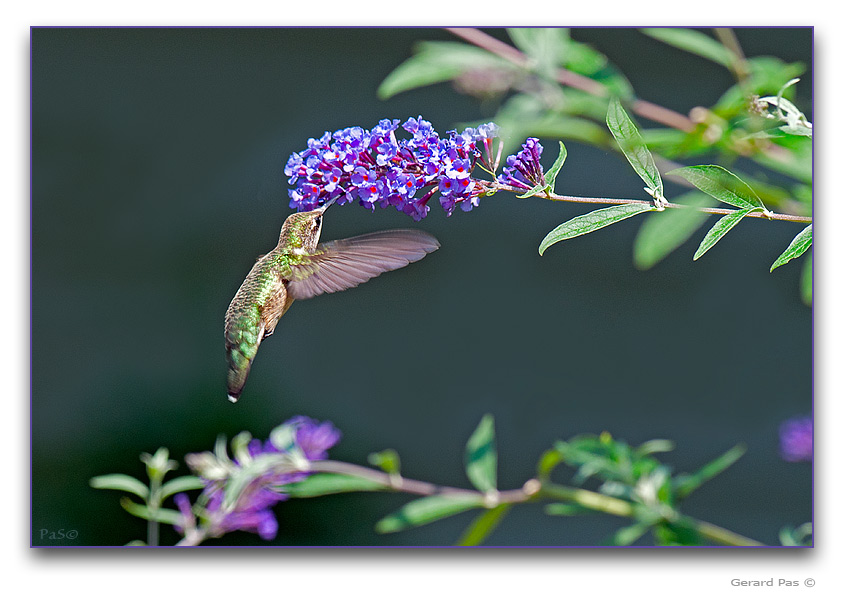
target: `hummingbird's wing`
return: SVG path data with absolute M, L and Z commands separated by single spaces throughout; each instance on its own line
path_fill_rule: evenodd
M 294 299 L 306 299 L 320 294 L 341 291 L 358 285 L 385 272 L 403 267 L 422 258 L 437 249 L 441 244 L 431 235 L 420 230 L 401 229 L 376 232 L 346 239 L 331 241 L 318 245 L 314 254 L 304 258 L 303 262 L 292 267 L 291 276 L 287 289 Z

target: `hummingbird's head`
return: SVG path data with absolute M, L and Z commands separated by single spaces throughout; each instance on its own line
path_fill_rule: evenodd
M 326 210 L 336 199 L 336 197 L 321 207 L 311 211 L 294 213 L 286 219 L 282 227 L 279 244 L 310 251 L 315 250 L 320 238 L 323 216 Z

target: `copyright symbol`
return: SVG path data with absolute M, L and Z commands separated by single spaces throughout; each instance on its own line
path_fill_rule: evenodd
M 69 530 L 66 534 L 67 538 L 72 540 L 78 537 L 78 530 Z
M 804 580 L 804 582 L 805 586 L 809 587 L 813 587 L 815 584 L 815 580 L 812 578 L 808 578 Z

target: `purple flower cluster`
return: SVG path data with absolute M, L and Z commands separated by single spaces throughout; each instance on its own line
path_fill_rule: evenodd
M 780 439 L 780 449 L 781 457 L 788 462 L 811 461 L 813 457 L 813 420 L 809 417 L 802 417 L 788 420 L 782 423 L 779 433 Z
M 223 509 L 227 479 L 211 479 L 204 477 L 206 485 L 200 498 L 206 500 L 203 516 L 208 523 L 209 536 L 219 536 L 237 530 L 255 532 L 264 540 L 272 540 L 277 535 L 278 523 L 271 509 L 274 505 L 288 497 L 278 487 L 301 481 L 311 473 L 305 471 L 285 470 L 280 472 L 271 468 L 253 478 L 240 493 L 232 509 Z M 283 424 L 295 428 L 293 446 L 308 460 L 320 460 L 327 458 L 327 451 L 340 440 L 340 433 L 329 420 L 322 423 L 303 416 L 297 416 Z M 249 443 L 247 449 L 253 464 L 263 456 L 283 454 L 269 439 L 265 442 L 255 439 Z M 195 520 L 189 501 L 183 492 L 174 498 L 183 518 L 181 532 L 195 525 Z M 235 473 L 243 464 L 239 461 L 233 461 Z
M 420 117 L 409 119 L 401 126 L 412 138 L 398 140 L 395 135 L 400 120 L 383 119 L 371 131 L 358 127 L 347 128 L 309 140 L 307 149 L 291 155 L 284 170 L 295 189 L 289 190 L 290 207 L 302 211 L 313 210 L 336 198 L 337 205 L 356 202 L 368 208 L 392 206 L 419 221 L 429 213 L 429 200 L 439 191 L 441 205 L 449 216 L 457 206 L 466 212 L 478 205 L 480 196 L 490 190 L 490 182 L 473 178 L 472 173 L 477 163 L 492 171 L 492 141 L 498 134 L 498 126 L 492 123 L 466 129 L 461 133 L 449 130 L 447 138 L 441 138 L 430 123 Z
M 527 191 L 539 185 L 545 185 L 544 171 L 540 163 L 540 159 L 543 149 L 537 138 L 528 138 L 522 146 L 522 150 L 515 155 L 507 156 L 506 165 L 498 179 L 500 183 Z

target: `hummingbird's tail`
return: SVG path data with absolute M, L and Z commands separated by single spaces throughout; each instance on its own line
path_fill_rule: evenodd
M 237 402 L 244 387 L 251 368 L 252 360 L 244 356 L 244 354 L 235 347 L 228 352 L 229 366 L 227 380 L 227 389 L 229 402 Z

